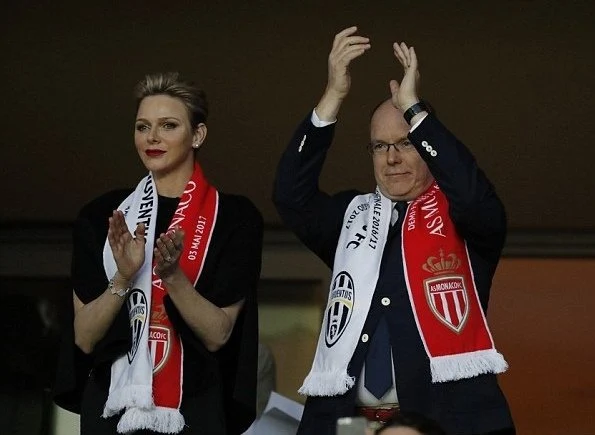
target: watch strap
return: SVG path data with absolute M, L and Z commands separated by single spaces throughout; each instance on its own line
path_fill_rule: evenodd
M 403 115 L 405 120 L 407 124 L 411 124 L 411 121 L 414 116 L 421 112 L 425 111 L 429 113 L 431 112 L 429 105 L 427 104 L 423 101 L 419 101 L 410 107 L 405 111 Z

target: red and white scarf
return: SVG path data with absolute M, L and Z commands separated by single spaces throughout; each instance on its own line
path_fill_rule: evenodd
M 182 398 L 183 384 L 183 347 L 179 336 L 167 315 L 163 303 L 166 292 L 161 280 L 154 272 L 153 254 L 158 197 L 151 173 L 141 180 L 134 192 L 119 205 L 118 209 L 123 211 L 129 230 L 133 233 L 138 223 L 145 223 L 146 233 L 145 262 L 134 279 L 134 284 L 127 301 L 132 339 L 132 346 L 128 353 L 112 363 L 110 388 L 103 415 L 106 418 L 124 411 L 118 423 L 118 433 L 126 433 L 142 429 L 174 434 L 183 430 L 185 420 L 179 410 Z M 178 226 L 186 233 L 179 265 L 194 286 L 197 282 L 202 270 L 217 217 L 218 193 L 206 180 L 199 165 L 195 164 L 194 171 L 183 193 L 169 226 L 168 232 Z M 118 271 L 107 239 L 104 248 L 104 268 L 109 279 Z
M 496 351 L 478 296 L 466 244 L 457 232 L 448 212 L 448 200 L 434 182 L 429 189 L 409 205 L 402 228 L 402 253 L 407 288 L 417 327 L 430 363 L 432 382 L 444 382 L 473 377 L 486 373 L 502 373 L 508 366 L 502 355 Z M 313 365 L 300 390 L 304 395 L 321 396 L 343 394 L 354 385 L 354 377 L 347 372 L 347 367 L 360 338 L 378 280 L 380 264 L 390 225 L 392 202 L 376 189 L 376 193 L 356 196 L 347 208 L 336 252 L 329 297 Z

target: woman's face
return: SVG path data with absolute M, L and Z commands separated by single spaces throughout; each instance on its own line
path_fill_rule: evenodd
M 193 144 L 200 146 L 204 138 L 198 133 L 202 127 L 206 133 L 206 128 L 203 123 L 194 132 L 185 106 L 179 99 L 164 95 L 146 96 L 140 103 L 137 114 L 135 125 L 135 146 L 144 166 L 158 177 L 180 170 L 192 170 L 194 163 L 194 151 Z

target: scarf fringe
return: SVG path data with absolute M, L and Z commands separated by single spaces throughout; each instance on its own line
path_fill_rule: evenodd
M 432 378 L 433 383 L 445 382 L 474 377 L 480 375 L 490 373 L 498 374 L 504 372 L 508 369 L 508 365 L 502 354 L 493 349 L 484 350 L 454 355 L 450 355 L 431 358 L 430 363 Z
M 353 387 L 355 383 L 355 378 L 349 375 L 346 370 L 335 370 L 337 371 L 325 372 L 310 372 L 304 381 L 302 386 L 298 391 L 299 394 L 309 396 L 333 396 L 343 394 Z
M 133 407 L 148 409 L 150 409 L 154 407 L 152 396 L 152 386 L 138 385 L 131 385 L 112 391 L 109 395 L 104 407 L 104 410 L 102 416 L 105 418 L 111 417 L 126 408 Z
M 156 407 L 152 409 L 129 408 L 121 417 L 117 426 L 118 433 L 127 434 L 137 430 L 144 429 L 160 433 L 169 434 L 176 434 L 182 431 L 185 425 L 184 418 L 178 409 L 161 407 Z

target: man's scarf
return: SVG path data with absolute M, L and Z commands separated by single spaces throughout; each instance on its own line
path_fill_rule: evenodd
M 158 196 L 151 173 L 139 182 L 134 192 L 117 207 L 124 212 L 128 228 L 133 233 L 138 223 L 144 223 L 146 230 L 145 262 L 134 279 L 134 284 L 127 301 L 133 345 L 127 354 L 114 361 L 111 370 L 111 383 L 103 414 L 105 418 L 124 412 L 118 423 L 117 429 L 120 434 L 142 429 L 171 434 L 180 432 L 184 426 L 184 418 L 179 410 L 182 398 L 183 368 L 183 347 L 179 336 L 166 313 L 163 302 L 166 292 L 161 280 L 154 272 L 153 254 L 158 201 Z M 195 164 L 194 171 L 182 195 L 168 228 L 168 232 L 178 226 L 184 231 L 186 237 L 179 261 L 179 266 L 194 286 L 197 282 L 203 267 L 216 219 L 218 204 L 218 193 L 205 179 L 199 165 Z M 110 246 L 106 239 L 103 258 L 106 275 L 109 279 L 116 273 L 117 269 Z
M 457 232 L 448 212 L 448 200 L 435 181 L 425 193 L 410 203 L 402 227 L 402 254 L 406 285 L 417 327 L 430 363 L 432 382 L 444 382 L 473 377 L 486 373 L 502 373 L 508 366 L 502 355 L 496 351 L 477 293 L 466 243 Z M 376 193 L 356 196 L 347 208 L 336 252 L 330 291 L 313 365 L 299 392 L 306 395 L 323 396 L 343 394 L 354 385 L 355 378 L 347 372 L 347 367 L 359 340 L 371 304 L 378 279 L 381 261 L 389 229 L 393 203 L 376 188 Z M 401 267 L 401 265 L 388 265 L 385 267 Z

